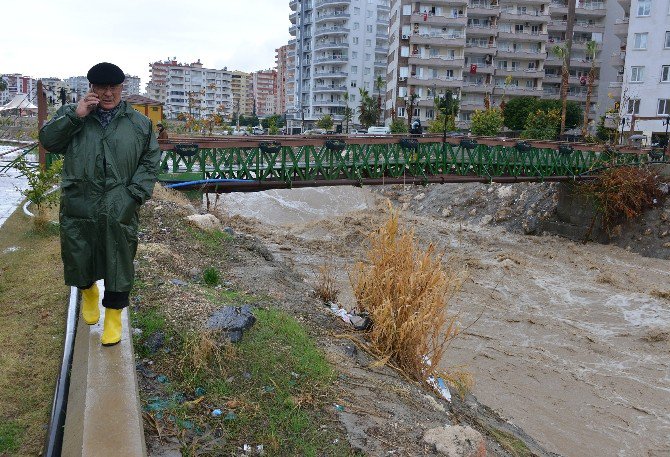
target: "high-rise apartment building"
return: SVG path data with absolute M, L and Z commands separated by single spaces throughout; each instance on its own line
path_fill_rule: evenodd
M 277 76 L 276 81 L 275 106 L 275 113 L 282 115 L 286 112 L 287 100 L 287 82 L 289 59 L 289 45 L 285 45 L 275 50 L 276 54 L 275 59 Z
M 245 116 L 251 116 L 254 109 L 252 91 L 252 74 L 240 71 L 232 71 L 232 83 L 231 83 L 233 99 L 233 113 L 236 114 L 238 113 Z
M 252 89 L 254 105 L 254 111 L 257 116 L 261 118 L 275 114 L 275 95 L 277 91 L 277 70 L 269 69 L 255 72 L 252 75 Z
M 123 83 L 123 87 L 122 96 L 126 97 L 130 95 L 139 95 L 140 91 L 140 78 L 136 76 L 128 75 L 130 74 L 125 74 L 125 79 Z
M 29 100 L 35 104 L 36 104 L 36 98 L 37 80 L 31 77 L 20 74 L 4 74 L 0 76 L 6 82 L 7 86 L 5 90 L 0 92 L 0 105 L 4 105 L 13 99 L 17 95 L 28 95 Z
M 295 46 L 294 54 L 295 58 L 293 80 L 295 84 L 287 84 L 290 96 L 295 96 L 293 105 L 287 104 L 287 117 L 291 131 L 302 126 L 306 129 L 312 127 L 317 120 L 327 114 L 331 115 L 338 123 L 343 120 L 346 106 L 354 111 L 353 124 L 358 122 L 357 116 L 360 99 L 359 89 L 365 89 L 372 95 L 376 94 L 375 79 L 380 75 L 385 82 L 388 47 L 388 32 L 390 5 L 388 0 L 291 0 L 289 4 L 291 9 L 289 33 L 296 39 L 289 42 L 289 46 Z
M 391 16 L 387 111 L 401 117 L 418 117 L 424 122 L 435 118 L 434 98 L 449 91 L 460 100 L 459 126 L 467 126 L 473 111 L 498 106 L 513 97 L 526 96 L 549 98 L 559 98 L 562 60 L 554 54 L 553 47 L 565 45 L 567 4 L 560 0 L 490 0 L 435 0 L 429 1 L 393 0 Z M 593 62 L 596 68 L 596 78 L 592 93 L 590 117 L 595 117 L 598 97 L 599 70 L 604 39 L 606 10 L 605 2 L 578 2 L 574 30 L 568 98 L 585 104 L 586 90 L 583 84 Z M 586 54 L 586 43 L 589 39 L 598 42 L 595 60 Z
M 84 76 L 77 76 L 71 77 L 65 79 L 64 81 L 69 88 L 71 93 L 77 100 L 85 95 L 89 90 L 89 84 L 88 79 Z
M 147 96 L 164 104 L 164 115 L 169 118 L 175 118 L 181 113 L 201 117 L 217 113 L 229 119 L 233 112 L 232 81 L 232 74 L 226 69 L 221 70 L 205 68 L 200 61 L 188 64 L 177 63 L 176 59 L 165 61 L 158 61 L 150 64 L 151 79 L 147 86 Z
M 665 135 L 668 127 L 665 123 L 670 115 L 670 2 L 666 0 L 657 1 L 645 0 L 619 0 L 619 4 L 623 7 L 623 14 L 614 26 L 615 33 L 621 40 L 621 50 L 613 55 L 612 60 L 620 75 L 620 80 L 614 83 L 611 91 L 621 102 L 620 112 L 625 120 L 624 131 L 644 134 L 648 141 L 654 142 Z

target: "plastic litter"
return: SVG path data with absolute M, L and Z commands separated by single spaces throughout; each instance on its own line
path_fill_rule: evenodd
M 217 417 L 221 416 L 222 412 L 220 409 L 217 409 L 213 410 L 212 413 L 211 413 L 213 417 Z
M 350 312 L 340 307 L 336 304 L 331 302 L 329 308 L 333 313 L 339 317 L 345 322 L 353 326 L 357 330 L 366 330 L 370 327 L 372 323 L 370 319 L 367 315 L 363 314 L 358 314 L 354 311 Z
M 437 380 L 431 376 L 427 380 L 428 384 L 436 390 L 442 397 L 448 401 L 451 401 L 451 394 L 448 387 L 443 379 L 438 377 Z
M 205 389 L 201 387 L 196 387 L 196 388 L 194 392 L 197 397 L 203 396 L 205 393 Z
M 334 404 L 335 409 L 339 412 L 343 412 L 344 410 L 344 406 L 338 404 Z
M 237 416 L 234 412 L 230 411 L 232 412 L 228 412 L 224 418 L 226 420 L 234 420 L 238 417 Z
M 160 375 L 156 377 L 156 380 L 161 383 L 166 383 L 168 380 L 167 376 L 163 375 Z

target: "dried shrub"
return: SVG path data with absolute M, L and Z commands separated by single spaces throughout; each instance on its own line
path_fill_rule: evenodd
M 316 275 L 317 277 L 317 283 L 314 290 L 314 295 L 324 303 L 333 303 L 336 301 L 339 294 L 339 289 L 336 284 L 334 273 L 334 265 L 329 262 L 324 262 L 324 264 L 320 266 Z
M 199 374 L 204 373 L 211 375 L 220 376 L 226 373 L 226 365 L 230 365 L 230 360 L 235 358 L 233 346 L 229 344 L 222 344 L 216 332 L 206 331 L 201 331 L 197 332 L 191 332 L 183 336 L 181 354 L 184 354 L 177 363 L 178 371 L 194 378 Z
M 601 216 L 604 230 L 611 236 L 614 227 L 619 223 L 633 220 L 642 215 L 645 210 L 652 207 L 656 200 L 660 200 L 663 195 L 659 188 L 659 179 L 650 169 L 638 167 L 618 167 L 605 170 L 593 180 L 584 183 L 579 187 L 582 193 L 595 201 L 596 209 Z
M 412 378 L 424 382 L 428 376 L 441 376 L 448 380 L 453 380 L 450 376 L 438 372 L 439 363 L 449 341 L 459 333 L 454 318 L 447 316 L 448 301 L 460 287 L 463 275 L 445 270 L 442 263 L 443 255 L 437 254 L 432 244 L 422 251 L 418 246 L 413 231 L 399 231 L 398 216 L 392 209 L 385 225 L 369 236 L 371 245 L 367 253 L 367 263 L 357 263 L 351 276 L 352 284 L 360 309 L 370 314 L 373 324 L 367 335 L 373 349 L 383 360 L 387 360 L 401 369 Z

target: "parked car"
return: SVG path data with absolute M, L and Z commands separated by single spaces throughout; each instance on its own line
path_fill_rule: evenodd
M 324 135 L 327 133 L 325 129 L 317 128 L 313 129 L 305 130 L 303 133 L 303 135 Z
M 381 135 L 385 135 L 390 134 L 390 128 L 385 126 L 372 126 L 368 128 L 367 134 Z
M 263 135 L 265 132 L 262 126 L 254 126 L 252 129 L 252 134 L 255 135 Z
M 231 134 L 233 135 L 242 136 L 247 136 L 250 134 L 245 130 L 240 130 L 234 129 Z

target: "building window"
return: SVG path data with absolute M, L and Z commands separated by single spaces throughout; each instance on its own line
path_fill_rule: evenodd
M 407 87 L 399 87 L 398 90 L 398 97 L 403 98 L 407 96 Z
M 647 49 L 647 43 L 648 33 L 646 32 L 644 33 L 635 33 L 634 36 L 634 49 Z
M 640 99 L 630 99 L 629 101 L 628 99 L 627 113 L 630 114 L 635 114 L 635 115 L 639 114 L 640 103 Z
M 351 69 L 351 73 L 353 74 L 357 74 L 357 68 L 358 70 L 357 66 L 352 66 Z
M 359 38 L 357 37 L 353 37 L 353 44 L 356 45 L 359 43 Z
M 371 69 L 367 67 L 365 67 L 364 70 L 364 75 L 369 75 L 371 73 Z
M 371 47 L 371 41 L 370 39 L 366 39 L 365 46 L 367 47 Z
M 650 14 L 651 4 L 651 0 L 638 0 L 638 3 L 637 16 L 649 16 Z
M 365 61 L 370 61 L 371 59 L 371 54 L 366 53 L 365 56 Z
M 405 117 L 405 108 L 403 107 L 398 107 L 397 110 L 397 116 L 400 117 Z
M 359 28 L 359 24 L 358 22 L 354 22 L 353 26 L 353 30 L 358 30 Z
M 409 55 L 409 47 L 407 46 L 402 46 L 400 52 L 400 56 L 403 57 L 408 57 Z
M 426 118 L 429 119 L 434 119 L 434 110 L 432 109 L 427 109 L 426 112 Z
M 666 31 L 665 36 L 665 42 L 664 47 L 666 48 L 670 48 L 670 31 Z
M 670 65 L 665 65 L 663 66 L 662 67 L 661 80 L 659 81 L 664 82 L 670 82 Z
M 352 59 L 356 59 L 357 57 L 357 53 L 356 51 L 352 51 Z
M 670 99 L 659 99 L 657 115 L 670 115 Z
M 372 33 L 373 30 L 372 25 L 368 25 L 366 26 L 366 30 L 368 33 Z
M 354 15 L 359 15 L 360 13 L 360 8 L 358 7 L 354 7 Z
M 415 117 L 420 117 L 420 108 L 414 108 L 413 115 Z
M 355 81 L 351 81 L 351 84 L 350 84 L 352 88 L 358 87 L 357 86 L 357 82 Z
M 412 9 L 411 11 L 412 5 L 408 4 L 404 4 L 406 5 L 403 5 L 402 14 L 405 16 L 410 16 L 412 13 Z
M 630 82 L 643 82 L 644 78 L 644 66 L 634 66 L 632 67 L 631 68 L 631 73 Z
M 354 94 L 350 94 L 349 97 L 349 101 L 354 102 L 356 101 L 356 95 Z

